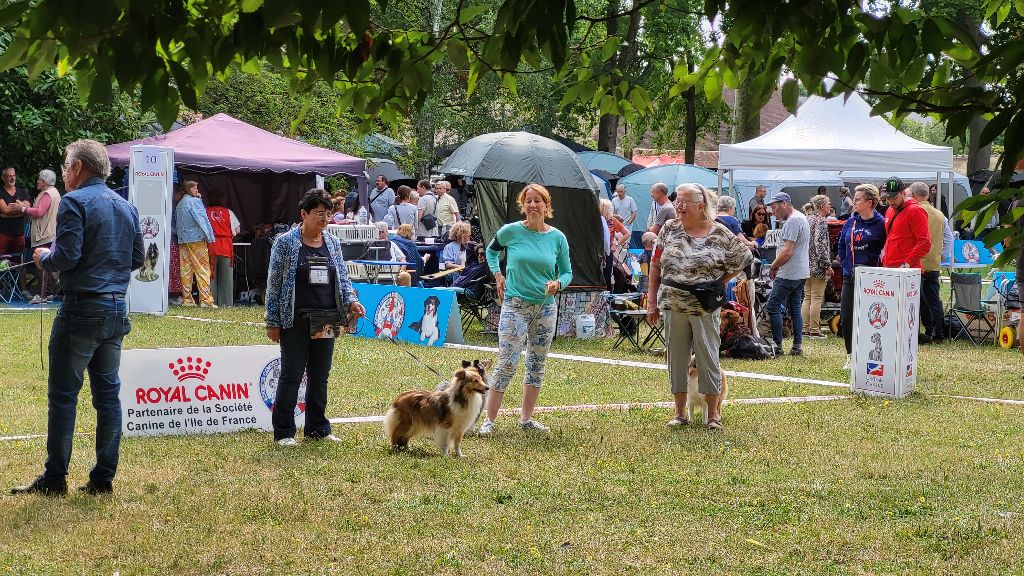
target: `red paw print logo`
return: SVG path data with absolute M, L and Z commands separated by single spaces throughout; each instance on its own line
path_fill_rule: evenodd
M 204 382 L 212 364 L 208 361 L 204 361 L 201 357 L 189 357 L 183 358 L 179 357 L 176 361 L 168 364 L 169 369 L 180 383 L 187 379 L 197 379 Z
M 873 284 L 876 289 L 881 289 L 885 287 L 885 281 L 875 279 Z

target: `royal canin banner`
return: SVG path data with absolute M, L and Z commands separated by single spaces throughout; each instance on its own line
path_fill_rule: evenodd
M 124 350 L 122 354 L 120 370 L 123 434 L 129 436 L 222 433 L 249 429 L 272 430 L 271 413 L 280 374 L 280 348 L 276 345 Z M 300 386 L 296 415 L 297 426 L 303 426 L 305 410 L 305 377 Z

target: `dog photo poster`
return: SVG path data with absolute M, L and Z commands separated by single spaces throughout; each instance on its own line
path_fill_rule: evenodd
M 142 268 L 132 272 L 127 298 L 129 311 L 162 315 L 167 313 L 168 305 L 171 206 L 173 189 L 173 148 L 135 145 L 131 149 L 130 158 L 128 200 L 138 209 L 139 223 L 143 238 L 144 259 Z
M 359 320 L 354 335 L 370 338 L 389 338 L 426 346 L 441 346 L 446 343 L 463 343 L 463 337 L 459 311 L 453 290 L 431 289 L 356 283 L 355 287 L 359 295 L 359 299 L 366 309 L 366 317 Z

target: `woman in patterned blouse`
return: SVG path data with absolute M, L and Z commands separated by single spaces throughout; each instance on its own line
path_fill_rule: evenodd
M 810 276 L 805 282 L 804 298 L 802 304 L 803 336 L 820 339 L 825 337 L 820 330 L 820 312 L 828 278 L 832 275 L 831 261 L 830 240 L 826 217 L 830 214 L 832 209 L 829 198 L 823 195 L 816 195 L 810 199 L 810 210 L 805 211 L 810 231 L 809 252 L 809 264 Z
M 721 431 L 721 384 L 719 358 L 720 336 L 720 307 L 710 311 L 704 310 L 693 293 L 663 283 L 663 279 L 673 284 L 692 285 L 704 282 L 720 282 L 725 284 L 750 264 L 751 253 L 737 236 L 723 225 L 714 221 L 717 198 L 698 184 L 683 184 L 678 186 L 675 206 L 677 218 L 668 222 L 660 231 L 658 243 L 651 262 L 648 301 L 648 320 L 654 324 L 664 312 L 668 347 L 669 376 L 675 407 L 675 414 L 668 424 L 671 429 L 687 425 L 686 404 L 688 374 L 691 352 L 695 354 L 700 394 L 706 394 L 709 428 Z

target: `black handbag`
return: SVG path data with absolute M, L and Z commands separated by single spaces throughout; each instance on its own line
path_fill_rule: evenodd
M 725 289 L 722 281 L 712 281 L 693 284 L 684 284 L 673 281 L 663 277 L 661 281 L 666 285 L 673 288 L 689 292 L 697 299 L 701 307 L 706 311 L 710 312 L 722 306 L 725 302 Z

